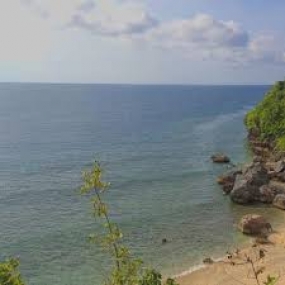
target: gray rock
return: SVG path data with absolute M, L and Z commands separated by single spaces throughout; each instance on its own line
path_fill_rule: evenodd
M 253 162 L 256 163 L 264 162 L 264 158 L 261 156 L 254 156 L 253 158 Z
M 278 180 L 278 177 L 280 173 L 276 173 L 275 171 L 269 170 L 268 172 L 268 176 L 270 180 Z
M 285 194 L 280 194 L 276 196 L 273 202 L 273 206 L 280 209 L 285 210 Z
M 223 154 L 216 154 L 212 156 L 211 157 L 211 158 L 214 163 L 230 163 L 230 158 L 227 156 Z
M 275 181 L 271 180 L 269 183 L 269 186 L 275 189 L 277 194 L 285 194 L 285 183 L 283 183 L 279 181 Z
M 264 191 L 260 192 L 260 187 L 269 183 L 269 178 L 266 170 L 261 163 L 253 163 L 245 167 L 242 174 L 236 177 L 233 189 L 230 194 L 232 201 L 239 204 L 249 204 L 255 202 L 262 202 L 267 199 L 266 194 Z
M 253 202 L 254 202 L 254 198 L 256 195 L 255 191 L 256 192 L 258 192 L 258 188 L 254 187 L 252 187 L 244 177 L 243 175 L 238 175 L 236 178 L 234 185 L 234 187 L 230 194 L 231 200 L 236 203 L 239 204 L 249 204 Z
M 255 200 L 259 201 L 263 203 L 272 203 L 276 195 L 278 195 L 279 192 L 278 191 L 276 188 L 269 185 L 264 185 L 259 188 L 259 194 L 256 198 L 255 196 Z
M 275 174 L 272 179 L 280 182 L 285 182 L 285 172 L 282 172 L 278 173 L 274 172 Z M 272 175 L 269 176 L 272 177 Z
M 209 258 L 205 258 L 203 261 L 204 264 L 208 264 L 209 265 L 214 263 L 214 260 L 212 258 L 208 257 Z
M 217 183 L 221 185 L 222 185 L 223 190 L 225 194 L 229 194 L 232 190 L 234 186 L 235 180 L 237 176 L 237 175 L 242 174 L 242 170 L 237 168 L 235 168 L 218 177 L 217 179 Z
M 263 236 L 268 234 L 272 232 L 272 228 L 270 223 L 263 217 L 259 215 L 254 214 L 250 214 L 242 217 L 239 223 L 238 229 L 239 228 L 240 229 L 242 233 L 252 235 L 261 235 Z
M 285 163 L 282 159 L 281 161 L 278 161 L 275 166 L 274 171 L 277 173 L 283 172 L 285 169 Z
M 259 187 L 268 183 L 269 181 L 269 179 L 266 168 L 264 167 L 262 163 L 253 163 L 247 168 L 245 170 L 243 174 L 245 178 L 248 182 L 251 185 Z

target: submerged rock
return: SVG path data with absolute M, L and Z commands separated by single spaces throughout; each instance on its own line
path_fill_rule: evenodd
M 230 158 L 227 156 L 223 154 L 214 154 L 216 155 L 212 155 L 211 158 L 214 163 L 230 163 Z
M 214 260 L 212 258 L 208 257 L 209 258 L 205 258 L 203 261 L 204 264 L 209 264 L 207 265 L 212 264 L 214 263 Z
M 165 244 L 169 241 L 165 238 L 162 239 L 162 244 Z
M 240 229 L 242 233 L 252 235 L 261 235 L 263 236 L 268 234 L 272 232 L 272 228 L 270 223 L 263 217 L 259 215 L 253 214 L 249 214 L 244 216 L 240 220 L 238 228 Z
M 285 210 L 285 194 L 278 194 L 275 198 L 273 202 L 273 206 L 280 209 Z

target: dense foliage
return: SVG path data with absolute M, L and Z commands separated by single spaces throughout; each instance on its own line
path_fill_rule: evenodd
M 19 261 L 15 259 L 11 259 L 7 261 L 0 263 L 0 284 L 3 285 L 24 285 L 19 272 L 18 271 Z
M 259 135 L 259 139 L 263 141 L 273 141 L 279 150 L 285 150 L 285 81 L 279 81 L 272 87 L 261 102 L 252 110 L 246 115 L 245 121 L 246 127 L 250 130 L 254 129 L 258 131 Z

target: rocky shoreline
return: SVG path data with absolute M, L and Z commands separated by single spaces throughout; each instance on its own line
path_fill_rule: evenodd
M 283 210 L 283 214 L 285 219 L 285 114 L 285 80 L 276 83 L 257 106 L 246 115 L 245 122 L 248 131 L 247 142 L 252 154 L 251 162 L 239 167 L 233 165 L 229 156 L 219 153 L 211 156 L 212 163 L 227 163 L 230 169 L 217 178 L 217 182 L 221 187 L 225 195 L 229 196 L 232 202 L 241 205 L 249 205 L 261 203 Z M 270 222 L 261 215 L 253 214 L 243 215 L 238 224 L 238 228 L 242 233 L 253 237 L 251 245 L 241 250 L 237 249 L 236 254 L 228 253 L 224 260 L 216 262 L 209 258 L 204 259 L 204 268 L 181 277 L 178 280 L 181 285 L 198 284 L 214 285 L 219 284 L 235 285 L 242 284 L 275 284 L 277 280 L 279 285 L 285 284 L 285 275 L 279 272 L 285 273 L 285 257 L 284 253 L 285 243 L 285 227 L 272 229 Z M 253 278 L 247 274 L 249 262 L 252 266 L 256 262 L 256 267 L 262 271 L 254 271 Z M 240 263 L 240 255 L 243 255 L 243 262 Z
M 264 203 L 269 204 L 280 209 L 285 210 L 285 162 L 284 153 L 275 151 L 273 142 L 262 142 L 258 140 L 259 135 L 257 130 L 250 130 L 248 134 L 248 144 L 253 154 L 252 162 L 240 167 L 234 167 L 230 170 L 217 178 L 217 182 L 222 188 L 224 193 L 230 196 L 232 202 L 244 205 L 256 203 Z

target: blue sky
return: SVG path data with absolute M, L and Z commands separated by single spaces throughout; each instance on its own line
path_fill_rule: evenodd
M 0 32 L 1 36 L 0 55 L 0 81 L 97 83 L 208 84 L 266 84 L 285 78 L 285 2 L 280 0 L 269 1 L 261 0 L 119 0 L 10 0 L 0 2 Z

